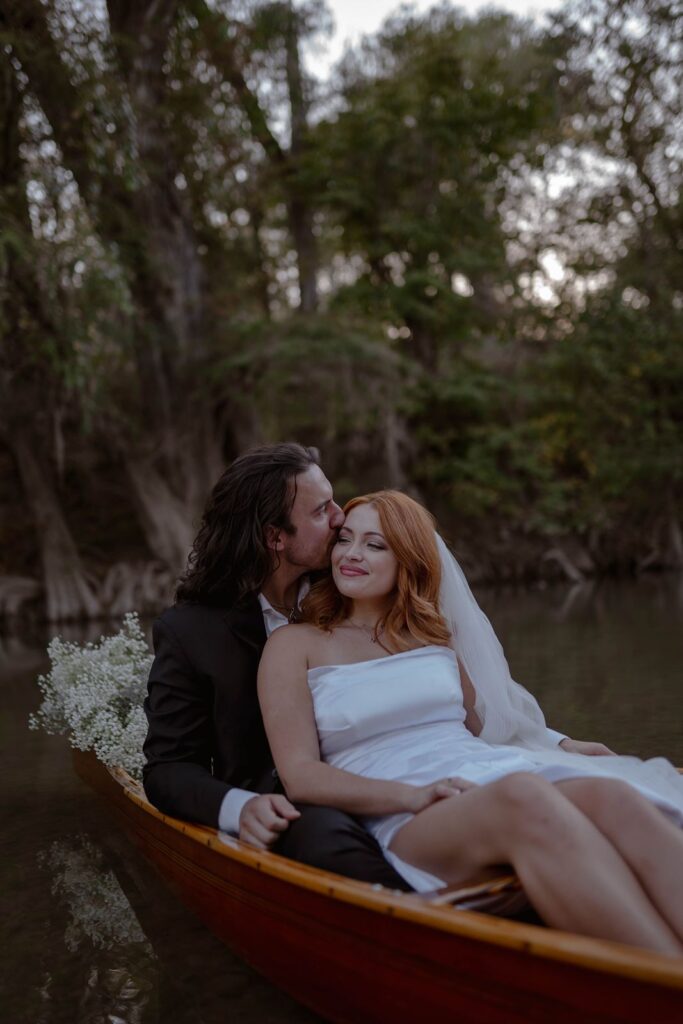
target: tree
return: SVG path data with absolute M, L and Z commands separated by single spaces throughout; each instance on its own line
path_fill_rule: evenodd
M 4 145 L 0 160 L 0 219 L 3 225 L 0 255 L 0 436 L 11 450 L 33 522 L 41 559 L 46 598 L 46 610 L 48 619 L 95 617 L 100 611 L 99 602 L 83 567 L 74 538 L 63 513 L 54 458 L 49 457 L 60 434 L 59 418 L 65 407 L 66 389 L 63 384 L 74 358 L 72 343 L 60 322 L 47 284 L 39 272 L 41 261 L 33 238 L 26 195 L 27 175 L 20 151 L 23 96 L 7 48 L 0 51 L 0 110 L 4 131 Z

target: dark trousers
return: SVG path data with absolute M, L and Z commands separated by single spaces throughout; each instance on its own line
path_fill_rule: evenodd
M 350 878 L 404 891 L 412 891 L 410 886 L 385 859 L 377 842 L 357 820 L 344 812 L 327 807 L 300 804 L 297 809 L 301 811 L 301 817 L 291 824 L 286 832 L 273 848 L 275 852 L 294 860 Z

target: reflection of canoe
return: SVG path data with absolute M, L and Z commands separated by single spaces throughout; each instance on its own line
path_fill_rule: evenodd
M 423 899 L 354 882 L 253 849 L 205 827 L 191 825 L 159 814 L 146 800 L 141 788 L 123 772 L 105 769 L 91 754 L 75 753 L 76 768 L 81 777 L 116 805 L 132 838 L 181 897 L 219 937 L 272 982 L 331 1021 L 411 1023 L 419 1019 L 494 1024 L 604 1022 L 680 1022 L 683 1018 L 683 962 L 615 944 L 552 931 L 541 927 L 426 903 Z

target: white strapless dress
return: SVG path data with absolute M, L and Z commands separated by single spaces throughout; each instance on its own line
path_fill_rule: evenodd
M 465 725 L 465 712 L 457 660 L 449 647 L 429 646 L 378 659 L 345 665 L 322 666 L 308 671 L 322 758 L 331 765 L 365 777 L 423 785 L 451 776 L 459 776 L 478 784 L 486 784 L 514 772 L 533 772 L 555 782 L 565 779 L 593 775 L 621 777 L 617 767 L 612 773 L 602 757 L 599 771 L 591 770 L 591 758 L 586 758 L 586 770 L 565 764 L 534 761 L 534 752 L 511 746 L 494 746 L 472 735 Z M 365 819 L 365 824 L 378 841 L 388 859 L 416 891 L 427 891 L 444 884 L 441 880 L 401 860 L 388 848 L 395 834 L 413 815 L 401 813 Z M 630 778 L 629 782 L 683 826 L 683 802 L 678 806 Z

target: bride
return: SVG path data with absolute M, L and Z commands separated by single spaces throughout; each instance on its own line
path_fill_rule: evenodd
M 332 555 L 332 575 L 314 586 L 303 605 L 304 622 L 277 630 L 266 644 L 259 672 L 259 696 L 274 760 L 288 797 L 294 801 L 332 806 L 363 817 L 390 860 L 415 889 L 426 891 L 444 884 L 456 885 L 489 866 L 512 863 L 535 910 L 553 927 L 632 944 L 672 955 L 683 955 L 683 831 L 683 783 L 668 761 L 570 754 L 559 749 L 533 697 L 511 680 L 502 649 L 455 561 L 435 531 L 430 516 L 419 504 L 399 492 L 386 491 L 351 500 Z

